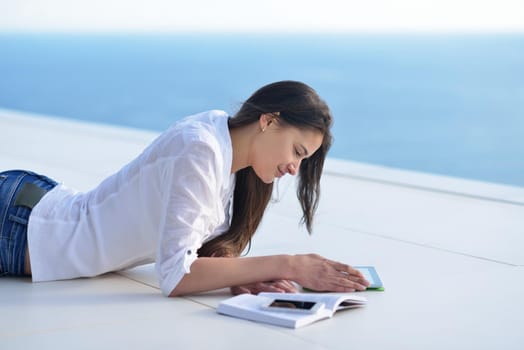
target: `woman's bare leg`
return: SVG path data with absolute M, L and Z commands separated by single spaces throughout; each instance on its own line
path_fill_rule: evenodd
M 24 265 L 24 273 L 27 275 L 31 275 L 32 271 L 31 273 L 30 257 L 28 247 L 26 244 L 25 264 Z

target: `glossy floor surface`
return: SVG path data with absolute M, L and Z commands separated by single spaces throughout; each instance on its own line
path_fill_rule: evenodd
M 350 349 L 523 349 L 524 343 L 524 189 L 416 173 L 329 159 L 323 178 L 323 192 L 313 235 L 309 236 L 298 224 L 300 212 L 290 179 L 284 180 L 280 187 L 280 202 L 272 203 L 248 255 L 315 252 L 350 264 L 375 266 L 386 287 L 385 292 L 363 292 L 370 302 L 365 308 L 337 313 L 333 318 L 296 330 L 285 329 L 218 315 L 215 310 L 220 301 L 230 296 L 228 290 L 220 290 L 200 295 L 177 298 L 164 298 L 160 293 L 152 264 L 88 279 L 33 284 L 28 278 L 0 278 L 0 349 L 167 349 Z M 87 190 L 138 154 L 157 135 L 150 132 L 75 122 L 0 110 L 0 169 L 26 168 L 46 174 L 80 190 Z

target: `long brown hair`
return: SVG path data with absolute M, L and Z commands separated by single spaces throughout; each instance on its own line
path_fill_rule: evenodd
M 332 123 L 332 117 L 328 107 L 313 89 L 304 83 L 293 81 L 282 81 L 267 85 L 261 88 L 245 101 L 234 117 L 229 119 L 229 130 L 257 122 L 262 114 L 280 112 L 278 116 L 279 120 L 283 125 L 292 126 L 297 128 L 320 131 L 323 135 L 323 142 L 319 149 L 310 157 L 302 161 L 300 166 L 297 193 L 303 212 L 301 222 L 305 224 L 308 232 L 312 232 L 313 217 L 318 204 L 320 193 L 320 179 L 325 158 L 332 142 L 330 130 Z M 261 181 L 250 166 L 237 172 L 233 201 L 233 213 L 229 230 L 223 234 L 204 244 L 198 251 L 199 256 L 238 256 L 246 248 L 259 225 L 272 194 L 273 184 L 267 184 Z

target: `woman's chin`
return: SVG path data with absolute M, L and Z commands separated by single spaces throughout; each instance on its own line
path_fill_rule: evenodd
M 262 181 L 266 184 L 272 184 L 274 182 L 275 178 L 274 177 L 269 180 L 269 179 L 264 180 L 263 178 Z
M 254 169 L 253 169 L 258 178 L 264 183 L 267 184 L 272 184 L 274 181 L 276 177 L 276 175 L 269 175 L 271 176 L 260 174 Z
M 266 177 L 266 178 L 259 177 L 263 183 L 264 182 L 266 184 L 272 184 L 274 182 L 275 178 L 274 176 L 270 177 Z

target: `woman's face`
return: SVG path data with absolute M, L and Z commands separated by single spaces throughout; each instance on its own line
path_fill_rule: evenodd
M 259 178 L 265 183 L 272 183 L 274 179 L 282 176 L 288 173 L 292 175 L 296 175 L 300 167 L 301 161 L 309 157 L 318 150 L 322 143 L 323 139 L 323 134 L 317 130 L 301 129 L 279 123 L 278 119 L 271 119 L 263 120 L 264 116 L 262 116 L 260 121 L 261 125 L 261 131 L 256 135 L 250 152 L 251 166 Z

